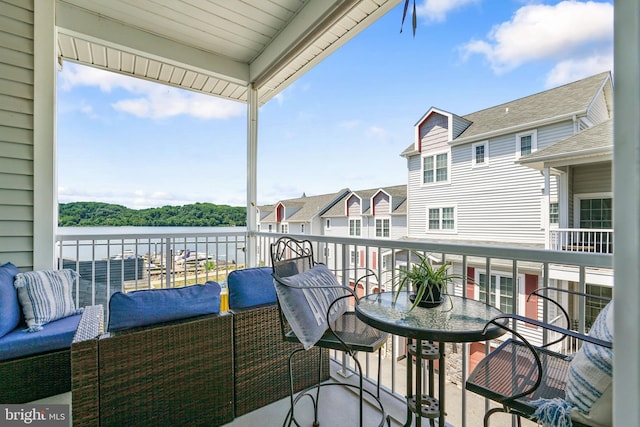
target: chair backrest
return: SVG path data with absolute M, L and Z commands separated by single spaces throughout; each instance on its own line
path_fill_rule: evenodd
M 271 257 L 273 273 L 274 277 L 289 277 L 309 270 L 316 264 L 313 257 L 313 248 L 312 243 L 308 240 L 298 240 L 285 236 L 283 236 L 270 245 L 271 249 Z M 278 300 L 278 310 L 280 319 L 281 331 L 283 338 L 291 329 L 285 317 Z
M 271 259 L 274 273 L 281 277 L 287 277 L 307 271 L 317 264 L 314 259 L 312 242 L 308 240 L 298 240 L 285 236 L 280 238 L 275 242 L 271 244 Z

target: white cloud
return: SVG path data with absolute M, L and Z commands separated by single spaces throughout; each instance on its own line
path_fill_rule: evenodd
M 613 5 L 609 3 L 589 1 L 585 2 L 573 1 L 563 1 L 555 5 L 531 4 L 518 9 L 510 21 L 495 25 L 487 36 L 487 40 L 472 40 L 462 47 L 462 52 L 465 59 L 474 54 L 482 55 L 488 60 L 495 73 L 504 73 L 528 62 L 550 60 L 558 63 L 547 79 L 548 82 L 560 82 L 562 75 L 580 77 L 613 68 Z M 581 71 L 579 67 L 590 64 L 592 69 Z M 605 68 L 596 68 L 597 63 Z
M 68 91 L 77 86 L 97 86 L 104 92 L 112 92 L 118 89 L 122 89 L 134 96 L 122 99 L 113 103 L 112 107 L 116 110 L 143 118 L 162 119 L 182 115 L 187 115 L 203 119 L 227 119 L 243 115 L 246 109 L 243 104 L 189 91 L 183 90 L 177 88 L 90 67 L 86 67 L 67 63 L 61 75 L 60 84 L 60 89 Z
M 425 0 L 424 4 L 417 6 L 416 8 L 418 16 L 432 22 L 441 22 L 445 20 L 448 13 L 456 9 L 458 9 L 470 4 L 479 3 L 480 0 Z

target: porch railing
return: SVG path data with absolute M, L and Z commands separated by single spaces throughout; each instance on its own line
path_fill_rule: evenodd
M 534 249 L 481 246 L 402 240 L 343 238 L 325 236 L 293 235 L 311 240 L 318 258 L 332 269 L 343 272 L 340 278 L 347 285 L 358 275 L 358 269 L 371 268 L 378 273 L 379 280 L 369 279 L 358 292 L 362 294 L 391 290 L 391 284 L 401 268 L 406 268 L 411 259 L 408 255 L 412 250 L 427 255 L 434 263 L 451 262 L 455 271 L 466 277 L 449 290 L 457 295 L 480 298 L 481 273 L 492 288 L 482 293 L 485 301 L 506 311 L 526 315 L 534 315 L 547 322 L 557 316 L 551 305 L 540 300 L 532 306 L 526 303 L 526 293 L 540 286 L 567 287 L 584 292 L 591 277 L 597 277 L 600 282 L 608 273 L 612 282 L 612 254 L 582 251 L 553 251 Z M 57 235 L 58 265 L 79 271 L 82 277 L 75 291 L 77 300 L 82 304 L 105 303 L 115 290 L 128 290 L 181 286 L 212 280 L 222 282 L 231 270 L 245 267 L 244 249 L 247 239 L 255 239 L 258 265 L 270 266 L 269 245 L 282 234 L 261 232 L 249 235 L 243 231 L 233 233 L 171 234 Z M 494 347 L 496 343 L 456 345 L 450 349 L 446 374 L 449 381 L 457 383 L 462 387 L 461 425 L 465 425 L 467 413 L 466 394 L 463 385 L 478 356 Z M 386 346 L 382 374 L 382 388 L 400 400 L 404 401 L 407 359 L 403 337 L 392 336 Z M 377 378 L 377 355 L 359 355 L 368 380 L 372 382 Z M 585 306 L 561 297 L 563 304 L 571 306 L 578 321 L 577 329 L 585 331 Z M 518 331 L 533 341 L 548 341 L 554 338 L 529 326 L 519 326 Z M 331 356 L 343 365 L 343 373 L 348 376 L 352 368 L 338 351 Z
M 603 253 L 613 253 L 613 229 L 558 229 L 550 230 L 550 250 L 556 250 L 578 252 Z

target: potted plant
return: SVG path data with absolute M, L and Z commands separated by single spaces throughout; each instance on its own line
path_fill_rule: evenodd
M 418 262 L 411 263 L 409 268 L 400 272 L 398 279 L 394 287 L 398 287 L 394 299 L 394 303 L 397 299 L 400 291 L 404 288 L 410 292 L 409 297 L 413 304 L 409 311 L 413 310 L 417 306 L 430 307 L 434 307 L 443 303 L 448 295 L 448 285 L 457 279 L 463 279 L 463 276 L 459 274 L 454 274 L 449 271 L 450 267 L 450 263 L 446 262 L 437 267 L 432 265 L 428 257 L 416 252 L 411 253 L 418 258 Z

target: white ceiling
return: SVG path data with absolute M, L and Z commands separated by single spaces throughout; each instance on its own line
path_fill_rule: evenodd
M 258 102 L 263 104 L 285 88 L 297 78 L 399 3 L 401 0 L 107 0 L 56 0 L 56 23 L 58 30 L 58 49 L 60 58 L 242 102 L 247 102 L 247 86 L 252 83 L 258 90 Z

